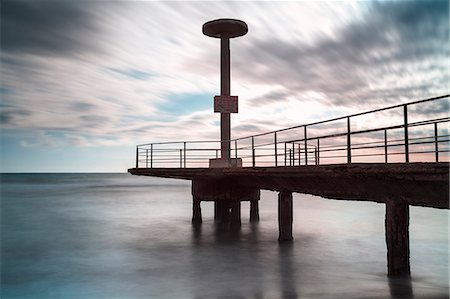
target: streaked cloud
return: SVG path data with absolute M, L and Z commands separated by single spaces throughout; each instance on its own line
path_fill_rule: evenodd
M 146 80 L 153 76 L 152 75 L 152 74 L 148 72 L 143 71 L 136 69 L 123 69 L 111 68 L 107 68 L 106 70 L 111 73 L 120 77 L 118 78 L 127 79 Z
M 85 147 L 123 145 L 132 147 L 137 143 L 164 140 L 193 139 L 219 139 L 218 114 L 212 113 L 213 96 L 220 92 L 219 41 L 201 35 L 202 23 L 215 18 L 232 17 L 245 20 L 249 27 L 248 35 L 231 41 L 232 63 L 232 95 L 239 95 L 239 114 L 232 116 L 233 136 L 241 136 L 337 116 L 405 101 L 415 100 L 448 93 L 448 58 L 450 54 L 448 1 L 316 2 L 228 2 L 40 1 L 2 0 L 1 20 L 2 64 L 0 119 L 4 134 L 11 133 L 27 147 L 72 146 Z M 433 109 L 422 109 L 420 113 L 446 113 L 448 103 Z
M 72 1 L 44 1 L 6 0 L 2 2 L 2 17 L 0 22 L 2 29 L 1 39 L 2 51 L 7 53 L 36 55 L 65 56 L 96 49 L 98 45 L 95 41 L 96 35 L 100 33 L 95 22 L 95 16 L 90 13 L 89 7 L 95 6 L 94 1 L 87 6 L 80 2 Z

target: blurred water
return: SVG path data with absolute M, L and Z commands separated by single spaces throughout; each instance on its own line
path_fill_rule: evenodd
M 278 245 L 277 206 L 276 193 L 263 191 L 260 206 L 261 221 L 253 226 L 249 222 L 249 203 L 242 203 L 242 230 L 238 235 L 219 230 L 213 223 L 213 203 L 202 203 L 203 223 L 200 229 L 191 226 L 191 199 L 189 182 L 164 179 L 136 177 L 125 174 L 6 174 L 1 177 L 1 298 L 410 298 L 448 298 L 448 210 L 443 210 L 412 207 L 410 227 L 412 280 L 389 280 L 386 276 L 386 249 L 384 237 L 384 206 L 380 204 L 328 200 L 306 195 L 294 194 L 294 242 L 290 245 Z

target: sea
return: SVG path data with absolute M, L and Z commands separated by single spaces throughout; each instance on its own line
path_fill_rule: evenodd
M 191 225 L 192 209 L 191 185 L 189 181 L 134 176 L 124 173 L 73 174 L 47 173 L 42 174 L 1 174 L 1 298 L 59 299 L 102 298 L 187 298 L 191 299 L 208 298 L 328 298 L 332 299 L 373 298 L 449 298 L 449 211 L 422 207 L 410 207 L 410 243 L 411 279 L 388 279 L 384 225 L 385 208 L 383 204 L 328 199 L 302 194 L 294 194 L 293 233 L 294 241 L 290 243 L 278 243 L 277 192 L 261 191 L 260 210 L 260 222 L 249 223 L 249 202 L 242 202 L 242 229 L 233 233 L 214 223 L 212 202 L 202 202 L 203 225 L 197 226 Z

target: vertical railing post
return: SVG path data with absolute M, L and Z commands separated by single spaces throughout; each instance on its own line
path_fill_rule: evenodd
M 285 141 L 284 146 L 284 165 L 287 166 L 287 145 Z
M 151 144 L 150 149 L 150 168 L 153 168 L 153 144 Z
M 255 167 L 255 155 L 254 140 L 254 136 L 251 137 L 252 149 L 252 167 Z
M 437 123 L 438 122 L 434 123 L 434 133 L 435 149 L 435 161 L 438 162 L 439 162 L 439 156 L 438 139 L 438 128 Z
M 292 166 L 295 166 L 295 149 L 296 148 L 292 147 L 292 152 L 291 150 L 292 155 L 291 156 L 292 162 Z
M 292 151 L 293 150 L 289 149 L 289 166 L 292 166 Z
M 350 121 L 350 117 L 347 117 L 347 162 L 348 164 L 352 163 L 351 154 L 351 132 Z
M 138 168 L 139 164 L 138 166 L 139 159 L 138 161 L 139 155 L 139 148 L 137 145 L 136 150 L 136 168 Z
M 304 139 L 305 155 L 305 164 L 307 167 L 308 163 L 308 158 L 307 151 L 308 153 L 307 142 L 307 127 L 305 124 L 304 129 Z
M 183 156 L 184 158 L 183 163 L 183 167 L 186 168 L 186 142 L 183 142 Z
M 384 151 L 385 159 L 385 163 L 388 163 L 388 153 L 387 138 L 387 131 L 388 130 L 384 129 Z
M 404 107 L 404 131 L 405 149 L 405 162 L 408 163 L 409 163 L 409 146 L 408 127 L 408 113 L 407 104 L 406 104 L 402 107 Z
M 293 141 L 292 146 L 292 166 L 295 166 L 295 144 Z
M 148 151 L 150 150 L 146 149 L 146 168 L 148 168 Z
M 278 165 L 278 161 L 277 148 L 277 133 L 275 130 L 274 135 L 274 143 L 275 149 L 274 147 L 275 152 L 274 150 L 275 156 L 275 167 L 279 166 Z
M 320 140 L 321 139 L 317 138 L 317 165 L 321 164 L 320 163 Z
M 237 159 L 238 158 L 237 147 L 237 140 L 235 140 L 235 158 Z
M 318 165 L 317 160 L 317 146 L 314 150 L 314 157 L 315 165 Z
M 180 168 L 182 168 L 182 149 L 179 150 L 180 154 Z
M 302 145 L 298 144 L 298 152 L 299 166 L 301 166 L 301 146 Z

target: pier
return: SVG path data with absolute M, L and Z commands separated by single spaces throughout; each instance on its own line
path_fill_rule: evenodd
M 389 276 L 409 276 L 409 205 L 445 209 L 449 209 L 449 168 L 448 117 L 380 128 L 336 134 L 316 135 L 286 140 L 278 138 L 284 131 L 277 131 L 231 140 L 232 152 L 243 161 L 242 167 L 208 167 L 209 157 L 214 160 L 219 149 L 211 147 L 212 143 L 220 146 L 220 142 L 205 141 L 158 143 L 139 145 L 136 151 L 136 167 L 129 169 L 129 173 L 136 175 L 192 180 L 193 211 L 192 222 L 197 225 L 202 222 L 201 201 L 213 201 L 215 205 L 214 220 L 228 225 L 232 229 L 238 229 L 241 224 L 240 201 L 250 201 L 250 221 L 259 221 L 258 203 L 260 190 L 278 191 L 279 241 L 293 241 L 292 226 L 293 219 L 292 192 L 316 195 L 330 199 L 380 202 L 386 205 L 385 227 Z M 321 141 L 343 137 L 346 141 L 373 132 L 381 132 L 380 139 L 372 138 L 367 142 L 343 143 L 319 147 Z M 423 126 L 422 134 L 426 135 L 409 139 L 405 136 L 388 138 L 388 131 L 401 129 L 403 133 L 417 126 Z M 407 107 L 421 103 L 448 100 L 447 96 L 385 108 L 407 111 Z M 362 148 L 366 151 L 362 154 L 346 156 Z M 300 126 L 304 132 L 315 124 Z M 286 130 L 298 131 L 298 126 Z M 272 136 L 272 143 L 267 141 L 267 136 Z M 329 122 L 353 117 L 347 116 Z M 254 142 L 260 138 L 266 142 Z M 201 163 L 205 167 L 195 167 Z
M 445 209 L 449 209 L 449 120 L 448 111 L 439 111 L 439 107 L 448 107 L 449 95 L 402 103 L 377 109 L 258 134 L 232 139 L 230 129 L 230 113 L 237 113 L 238 97 L 230 95 L 230 51 L 229 46 L 230 38 L 242 36 L 247 33 L 246 23 L 238 20 L 222 19 L 206 23 L 203 28 L 204 35 L 221 39 L 221 95 L 214 97 L 214 110 L 221 113 L 221 141 L 190 141 L 156 142 L 138 145 L 136 149 L 136 165 L 127 171 L 134 175 L 190 180 L 192 184 L 192 224 L 201 225 L 203 217 L 200 204 L 205 201 L 214 201 L 214 220 L 232 230 L 239 230 L 241 225 L 241 201 L 250 201 L 250 221 L 257 222 L 260 218 L 258 204 L 261 190 L 278 191 L 279 242 L 292 242 L 295 238 L 292 233 L 293 213 L 293 193 L 305 193 L 336 200 L 370 201 L 385 204 L 385 227 L 388 276 L 410 276 L 409 247 L 409 205 Z M 438 111 L 432 114 L 426 111 Z

